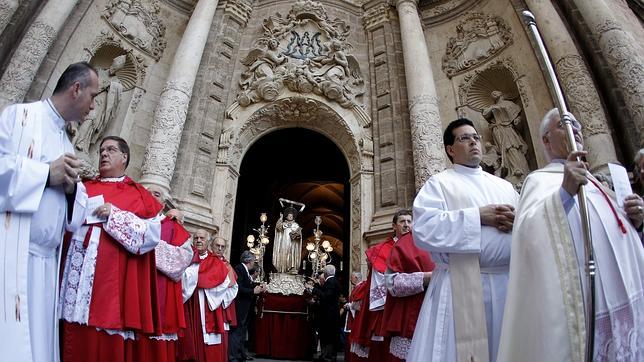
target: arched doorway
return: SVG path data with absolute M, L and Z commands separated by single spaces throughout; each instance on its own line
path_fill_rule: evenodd
M 284 198 L 305 203 L 306 207 L 296 220 L 302 228 L 303 240 L 303 248 L 315 227 L 314 218 L 318 215 L 322 217 L 321 229 L 324 233 L 324 238 L 330 241 L 335 249 L 330 262 L 335 265 L 339 279 L 346 290 L 349 261 L 350 239 L 350 173 L 346 158 L 340 150 L 331 140 L 319 133 L 305 128 L 285 128 L 266 134 L 251 146 L 244 156 L 240 169 L 232 234 L 231 253 L 231 260 L 236 263 L 245 247 L 246 236 L 261 224 L 259 220 L 260 213 L 266 212 L 268 217 L 269 237 L 272 242 L 274 235 L 274 227 L 281 211 L 278 199 Z M 264 259 L 264 269 L 268 274 L 272 269 L 272 243 L 268 246 Z M 307 257 L 307 251 L 303 249 L 302 258 Z M 306 263 L 306 269 L 310 273 L 310 263 Z

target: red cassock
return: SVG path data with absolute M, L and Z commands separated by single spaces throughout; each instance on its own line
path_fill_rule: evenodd
M 422 292 L 414 295 L 403 297 L 394 297 L 388 294 L 382 318 L 381 329 L 380 335 L 391 337 L 392 336 L 398 336 L 410 339 L 413 337 L 416 324 L 425 294 L 426 293 Z M 388 268 L 395 273 L 431 272 L 435 267 L 435 263 L 433 262 L 429 253 L 416 247 L 411 232 L 402 236 L 396 243 L 392 249 L 389 257 L 387 263 Z
M 139 361 L 138 341 L 124 338 L 117 334 L 112 335 L 101 331 L 96 328 L 123 331 L 130 331 L 137 335 L 147 335 L 158 334 L 161 330 L 161 316 L 158 300 L 156 282 L 156 269 L 153 251 L 138 256 L 127 251 L 106 232 L 101 230 L 97 253 L 88 320 L 88 326 L 75 323 L 64 323 L 63 332 L 63 361 Z M 105 203 L 110 203 L 122 210 L 131 212 L 140 218 L 147 219 L 157 216 L 162 207 L 142 185 L 136 183 L 126 176 L 121 182 L 107 182 L 96 179 L 85 183 L 88 196 L 103 195 Z M 91 232 L 90 228 L 85 241 L 86 246 Z M 101 223 L 91 227 L 101 227 Z
M 388 354 L 388 345 L 387 341 L 381 342 L 372 341 L 372 336 L 379 336 L 380 334 L 383 310 L 379 310 L 373 311 L 369 310 L 370 300 L 370 289 L 373 269 L 384 275 L 387 265 L 387 260 L 394 245 L 394 238 L 390 238 L 385 241 L 370 248 L 366 251 L 367 259 L 371 267 L 366 281 L 365 280 L 367 290 L 361 301 L 361 312 L 356 317 L 353 323 L 352 333 L 350 335 L 350 342 L 369 347 L 369 361 L 385 361 Z
M 357 327 L 355 325 L 354 321 L 359 315 L 362 311 L 362 304 L 359 311 L 358 309 L 355 313 L 355 317 L 352 316 L 351 312 L 347 313 L 346 329 L 351 331 L 348 336 L 348 344 L 345 349 L 346 353 L 345 354 L 347 362 L 360 361 L 366 361 L 366 358 L 361 358 L 354 354 L 349 352 L 352 341 L 352 336 L 355 332 L 356 336 L 358 333 Z M 361 302 L 369 291 L 369 285 L 366 281 L 362 281 L 355 286 L 349 295 L 348 302 L 351 303 Z
M 158 301 L 161 312 L 161 333 L 165 335 L 177 335 L 183 332 L 186 326 L 182 295 L 181 281 L 174 281 L 162 273 L 157 270 L 156 276 Z M 177 347 L 178 341 L 165 338 L 141 336 L 140 340 L 141 346 L 138 356 L 140 361 L 173 362 L 176 360 Z M 191 235 L 183 226 L 173 219 L 168 218 L 164 218 L 161 223 L 161 239 L 173 246 L 182 246 L 189 239 Z
M 183 336 L 179 337 L 179 347 L 178 360 L 185 361 L 210 362 L 222 362 L 227 361 L 227 351 L 224 347 L 224 343 L 208 345 L 204 343 L 199 295 L 199 290 L 215 288 L 224 282 L 228 273 L 227 264 L 209 252 L 207 257 L 201 260 L 196 252 L 192 263 L 199 263 L 198 279 L 196 288 L 191 296 L 184 305 L 185 316 L 187 327 Z M 223 305 L 211 311 L 205 302 L 205 328 L 207 333 L 225 334 L 224 324 L 225 320 Z

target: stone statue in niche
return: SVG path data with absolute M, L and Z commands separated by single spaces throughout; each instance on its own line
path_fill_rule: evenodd
M 496 90 L 491 92 L 491 96 L 495 103 L 483 109 L 482 114 L 489 123 L 493 141 L 498 150 L 500 157 L 501 175 L 507 173 L 506 180 L 516 185 L 521 185 L 524 179 L 529 172 L 529 168 L 526 156 L 528 147 L 525 142 L 517 132 L 515 127 L 519 125 L 521 121 L 521 107 L 517 104 L 505 98 L 505 95 L 500 91 Z
M 97 69 L 99 77 L 99 92 L 95 98 L 95 108 L 90 113 L 84 122 L 79 126 L 73 141 L 75 148 L 79 151 L 85 154 L 89 154 L 90 147 L 102 136 L 108 124 L 114 122 L 118 112 L 118 107 L 121 102 L 122 94 L 124 88 L 116 73 L 125 66 L 126 60 L 126 55 L 121 55 L 113 59 L 112 63 L 108 69 Z

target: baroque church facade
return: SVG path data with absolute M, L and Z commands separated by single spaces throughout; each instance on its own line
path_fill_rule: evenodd
M 340 270 L 365 270 L 364 250 L 372 243 L 383 240 L 391 231 L 391 217 L 398 208 L 410 207 L 416 192 L 428 177 L 450 165 L 443 152 L 442 129 L 458 116 L 472 119 L 483 136 L 483 168 L 520 186 L 527 173 L 546 163 L 540 147 L 539 124 L 544 113 L 555 105 L 522 11 L 533 12 L 570 109 L 582 123 L 592 171 L 603 172 L 610 161 L 630 166 L 634 155 L 644 144 L 644 51 L 641 2 L 633 0 L 355 0 L 0 0 L 0 105 L 48 98 L 67 64 L 87 60 L 99 70 L 100 89 L 95 110 L 83 125 L 68 130 L 90 176 L 96 172 L 98 142 L 103 135 L 119 135 L 129 142 L 132 152 L 128 175 L 145 184 L 157 184 L 170 192 L 173 206 L 185 211 L 187 225 L 217 232 L 232 243 L 232 254 L 240 252 L 260 210 L 270 212 L 269 224 L 278 219 L 277 198 L 283 196 L 309 204 L 300 221 L 306 238 L 312 233 L 314 215 L 322 215 Z

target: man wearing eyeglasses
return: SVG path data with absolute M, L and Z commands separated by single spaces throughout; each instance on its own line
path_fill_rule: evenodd
M 431 176 L 418 194 L 413 205 L 413 236 L 417 246 L 430 252 L 436 265 L 422 307 L 406 361 L 495 361 L 502 321 L 510 258 L 511 234 L 518 195 L 510 183 L 483 171 L 480 166 L 482 155 L 481 138 L 469 119 L 457 119 L 449 124 L 443 135 L 444 148 L 454 167 Z
M 86 216 L 84 225 L 70 237 L 61 284 L 60 299 L 63 323 L 63 361 L 95 361 L 100 359 L 126 361 L 145 361 L 144 350 L 140 341 L 158 333 L 161 321 L 158 303 L 154 298 L 157 292 L 155 259 L 154 250 L 160 240 L 161 226 L 157 216 L 163 207 L 143 186 L 135 182 L 124 173 L 131 157 L 129 147 L 125 140 L 116 136 L 106 136 L 100 142 L 99 176 L 84 183 L 89 197 L 88 205 L 99 204 Z
M 584 307 L 589 293 L 586 277 L 585 252 L 577 194 L 580 185 L 584 184 L 596 267 L 594 303 L 594 342 L 593 361 L 644 361 L 644 250 L 641 243 L 644 212 L 642 198 L 635 194 L 626 195 L 623 200 L 617 200 L 614 193 L 606 188 L 589 173 L 587 164 L 577 158 L 585 155 L 581 124 L 570 115 L 573 132 L 578 151 L 571 152 L 567 140 L 567 132 L 556 108 L 547 113 L 541 124 L 540 135 L 545 153 L 550 163 L 527 177 L 523 187 L 514 230 L 510 279 L 498 361 L 584 361 L 587 334 L 585 322 L 588 315 Z

